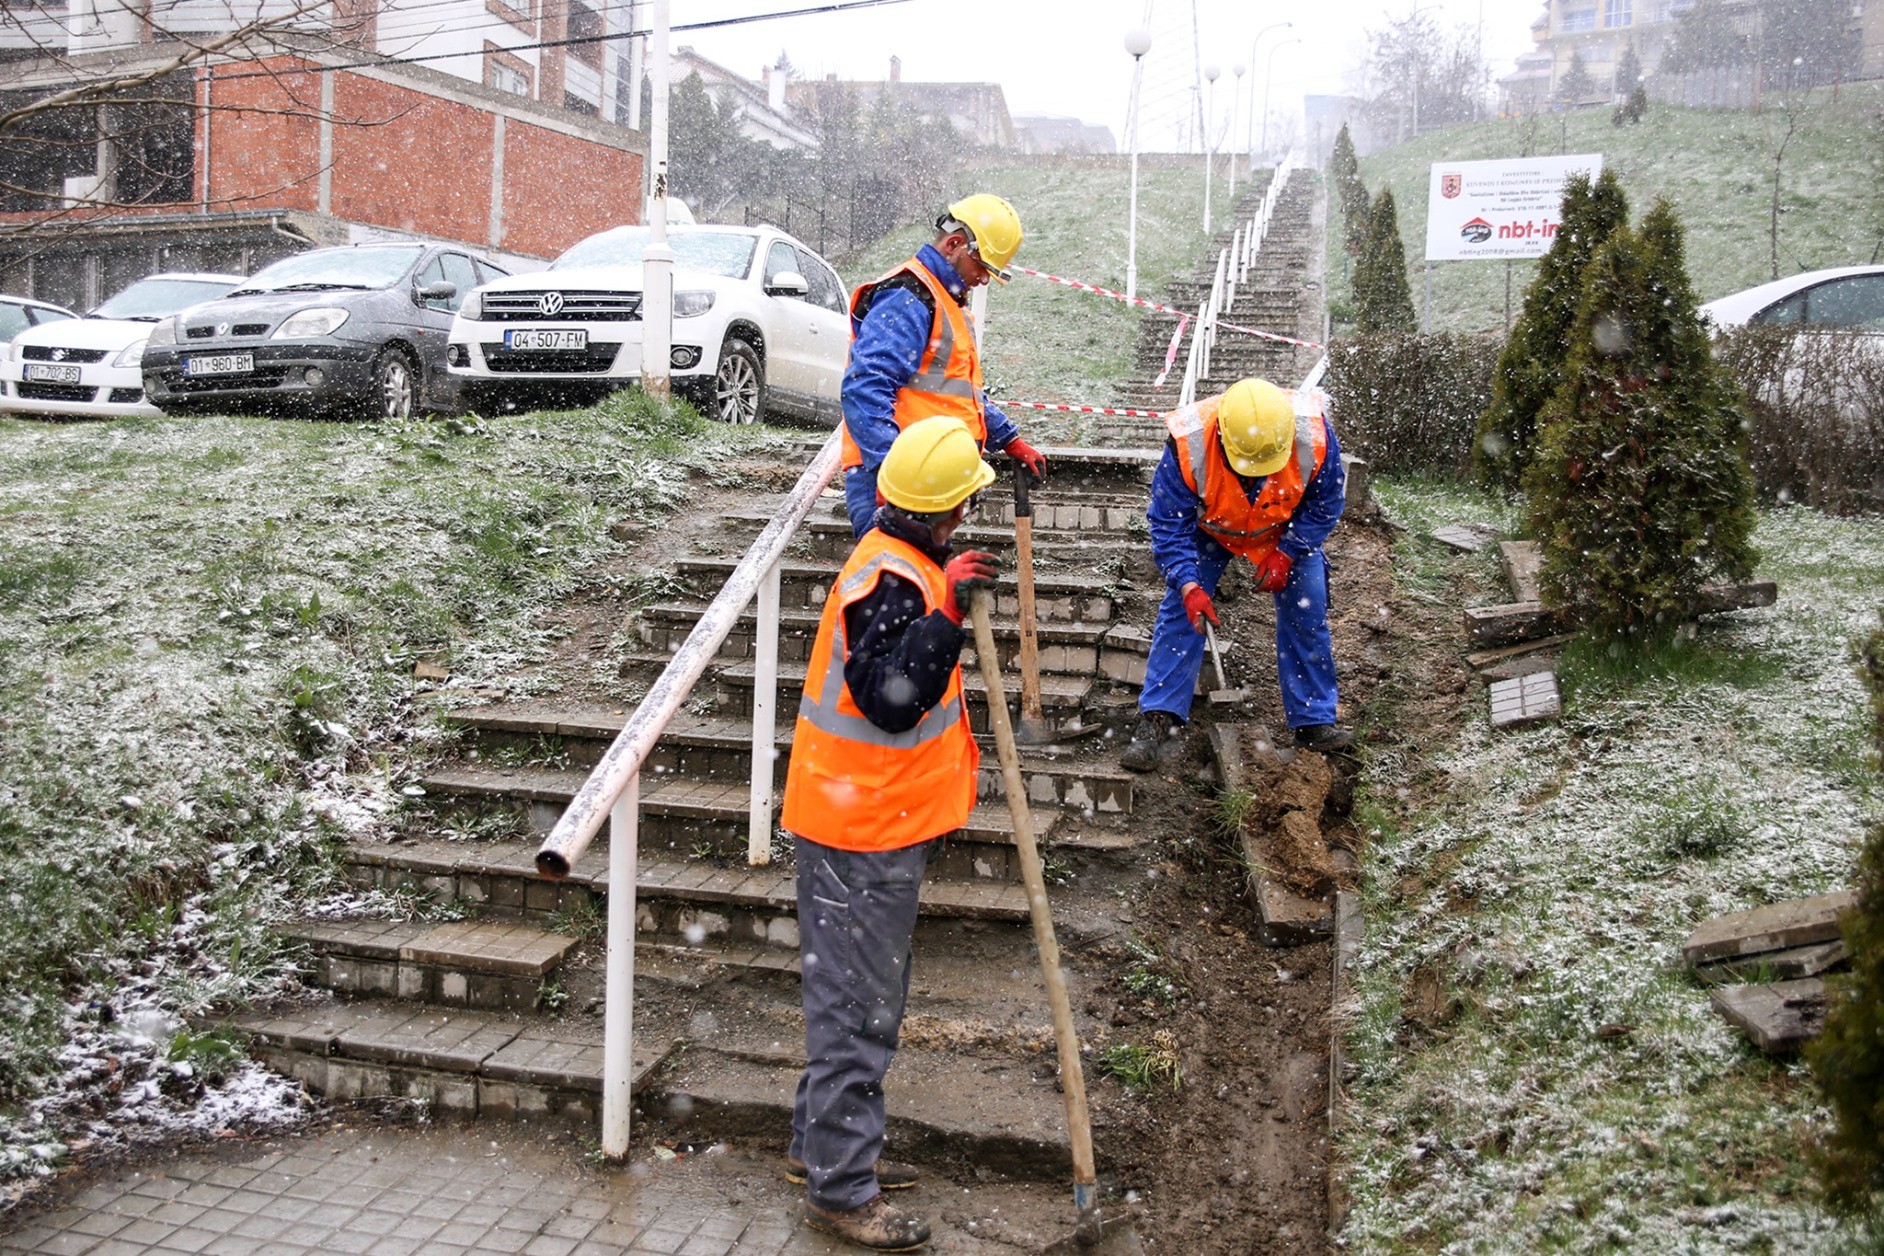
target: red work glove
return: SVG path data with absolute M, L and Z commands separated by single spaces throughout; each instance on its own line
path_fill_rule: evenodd
M 970 550 L 953 557 L 943 569 L 947 585 L 947 596 L 941 609 L 945 616 L 958 626 L 963 623 L 968 595 L 977 590 L 993 587 L 998 571 L 998 560 L 992 554 Z
M 1047 473 L 1047 461 L 1043 455 L 1023 440 L 1017 437 L 1006 446 L 1005 453 L 1028 470 L 1038 482 L 1044 483 Z
M 1205 632 L 1204 622 L 1206 618 L 1213 626 L 1220 623 L 1214 608 L 1213 599 L 1200 586 L 1192 585 L 1183 595 L 1183 607 L 1194 631 L 1200 634 Z
M 1258 587 L 1265 592 L 1278 593 L 1285 587 L 1294 561 L 1285 553 L 1278 549 L 1273 551 L 1256 564 Z

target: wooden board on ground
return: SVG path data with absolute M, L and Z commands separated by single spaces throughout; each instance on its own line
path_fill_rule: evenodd
M 1709 980 L 1748 982 L 1791 980 L 1819 975 L 1844 962 L 1849 953 L 1842 939 L 1755 954 L 1697 967 L 1697 973 Z
M 1540 601 L 1523 601 L 1491 606 L 1466 608 L 1463 613 L 1463 624 L 1468 641 L 1489 645 L 1497 645 L 1537 638 L 1571 627 L 1560 613 L 1544 606 Z M 1711 585 L 1700 589 L 1694 615 L 1711 614 L 1774 605 L 1777 597 L 1776 582 L 1767 581 L 1740 585 Z
M 1493 682 L 1489 690 L 1491 724 L 1494 729 L 1513 729 L 1561 717 L 1562 706 L 1554 672 L 1541 671 L 1530 674 Z
M 1711 992 L 1711 1002 L 1728 1022 L 1744 1033 L 1760 1050 L 1773 1055 L 1790 1052 L 1817 1035 L 1822 1027 L 1826 1008 L 1824 980 L 1815 977 L 1767 984 L 1724 987 Z
M 1541 553 L 1536 543 L 1531 541 L 1504 541 L 1498 546 L 1516 602 L 1540 601 L 1539 573 L 1541 568 Z
M 1431 534 L 1432 538 L 1454 549 L 1464 552 L 1476 552 L 1486 547 L 1496 537 L 1496 531 L 1487 525 L 1479 524 L 1450 524 L 1434 530 Z
M 1842 891 L 1831 894 L 1783 901 L 1744 911 L 1725 914 L 1701 923 L 1690 935 L 1682 946 L 1683 961 L 1693 964 L 1783 950 L 1839 938 L 1838 918 L 1857 904 L 1856 891 Z
M 1553 650 L 1571 641 L 1573 637 L 1569 634 L 1559 634 L 1522 642 L 1513 645 L 1473 652 L 1465 656 L 1466 663 L 1473 668 L 1483 669 L 1511 659 L 1546 650 Z

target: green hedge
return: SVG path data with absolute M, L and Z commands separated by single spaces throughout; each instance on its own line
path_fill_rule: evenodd
M 1798 501 L 1833 514 L 1884 512 L 1884 336 L 1862 332 L 1796 332 L 1781 328 L 1740 328 L 1716 340 L 1715 353 L 1743 388 L 1751 410 L 1750 459 L 1761 496 Z
M 1367 460 L 1377 471 L 1434 473 L 1461 478 L 1470 475 L 1472 446 L 1477 420 L 1490 404 L 1493 372 L 1503 345 L 1503 337 L 1481 334 L 1408 334 L 1366 336 L 1338 341 L 1330 347 L 1328 369 L 1323 385 L 1333 402 L 1333 413 L 1344 452 Z

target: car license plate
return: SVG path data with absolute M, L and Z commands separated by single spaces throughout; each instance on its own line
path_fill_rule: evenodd
M 254 371 L 254 355 L 249 353 L 189 357 L 185 362 L 185 375 L 196 376 L 248 373 Z
M 512 329 L 505 332 L 505 348 L 515 350 L 581 351 L 587 348 L 587 329 Z
M 30 381 L 76 384 L 80 382 L 81 376 L 80 368 L 76 365 L 58 365 L 26 364 L 25 369 L 25 378 Z

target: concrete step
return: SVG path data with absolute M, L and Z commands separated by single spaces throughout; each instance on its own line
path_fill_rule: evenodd
M 542 705 L 518 704 L 450 713 L 449 720 L 474 734 L 478 746 L 509 754 L 552 755 L 584 770 L 594 765 L 626 721 L 628 708 L 567 708 Z M 1034 803 L 1059 806 L 1083 816 L 1105 820 L 1132 812 L 1134 775 L 1074 752 L 1022 748 L 1022 777 Z M 644 770 L 652 778 L 745 781 L 750 771 L 751 720 L 682 715 L 659 741 Z M 979 797 L 996 803 L 1003 798 L 999 767 L 990 738 L 982 734 L 983 763 L 979 778 Z M 783 786 L 794 724 L 789 708 L 777 728 L 775 784 Z
M 1037 618 L 1042 622 L 1103 624 L 1113 616 L 1110 598 L 1112 582 L 1103 577 L 1037 568 L 1034 577 Z M 840 567 L 835 563 L 795 560 L 780 564 L 782 608 L 817 610 L 821 608 Z M 689 580 L 707 598 L 724 585 L 739 560 L 731 558 L 695 557 L 678 560 L 674 569 Z M 996 589 L 996 616 L 1018 615 L 1018 581 L 1011 569 L 1000 577 Z
M 1044 674 L 1040 679 L 1043 718 L 1056 737 L 1079 736 L 1088 728 L 1082 721 L 1082 709 L 1097 684 L 1095 678 Z M 756 668 L 747 663 L 718 669 L 717 678 L 728 702 L 720 714 L 730 716 L 749 715 Z M 1136 666 L 1141 676 L 1146 654 L 1137 650 L 1103 648 L 1100 657 L 1100 675 L 1107 679 L 1126 680 Z M 964 692 L 973 731 L 987 733 L 987 692 L 978 671 L 963 667 Z M 801 696 L 804 677 L 804 665 L 781 663 L 778 670 L 779 710 L 794 711 Z M 1018 678 L 1006 678 L 1010 711 L 1018 705 Z M 649 657 L 634 660 L 646 666 L 665 665 L 665 657 Z M 1134 632 L 1130 639 L 1135 646 L 1145 638 Z
M 536 1008 L 543 987 L 578 941 L 515 921 L 467 921 L 438 924 L 376 920 L 300 920 L 275 930 L 286 943 L 307 949 L 312 959 L 312 984 L 348 995 L 379 995 L 460 1008 L 520 1012 Z
M 1108 499 L 1109 503 L 1087 515 L 1081 507 L 1080 523 L 1069 522 L 1065 528 L 1043 526 L 1038 516 L 1032 533 L 1037 572 L 1052 569 L 1097 576 L 1105 566 L 1122 563 L 1134 568 L 1138 558 L 1150 558 L 1144 514 L 1148 492 L 1142 489 L 1131 499 Z M 805 561 L 819 559 L 837 565 L 847 558 L 855 543 L 847 518 L 813 515 L 798 533 L 807 550 Z M 997 527 L 973 522 L 957 530 L 956 547 L 983 549 L 1002 555 L 1012 564 L 1016 543 L 1012 522 Z M 726 513 L 727 533 L 742 543 L 755 534 L 771 516 L 759 510 Z

